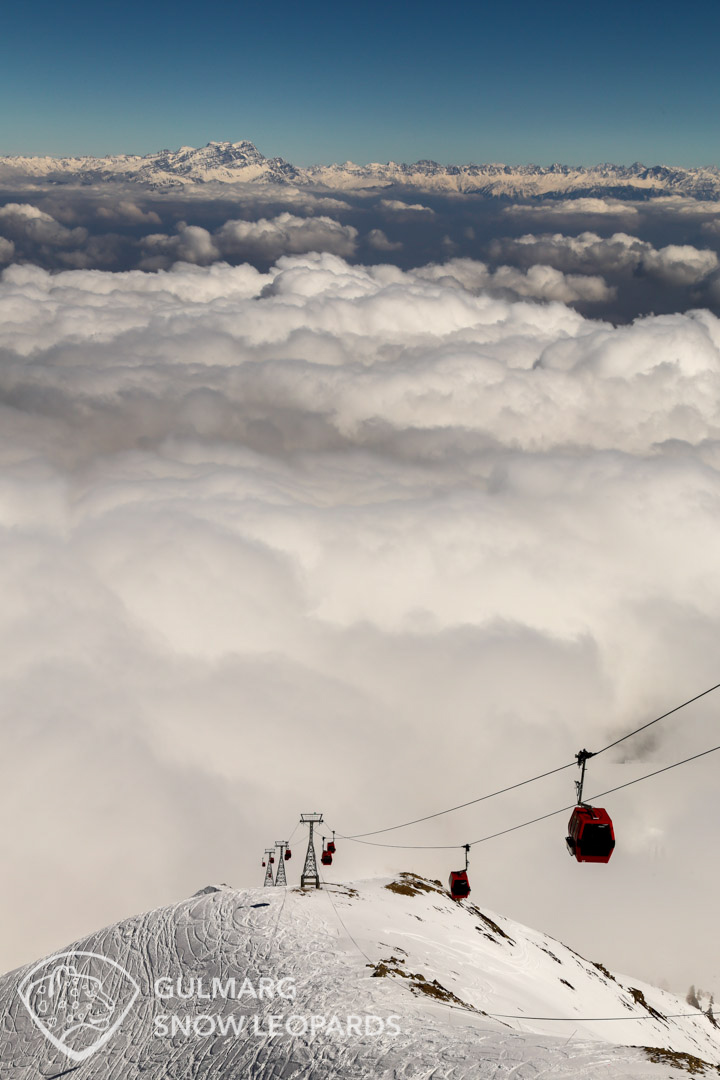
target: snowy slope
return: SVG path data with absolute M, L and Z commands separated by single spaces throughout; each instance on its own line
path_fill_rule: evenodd
M 250 141 L 212 142 L 201 148 L 186 147 L 144 155 L 113 155 L 102 157 L 0 157 L 0 181 L 15 183 L 30 179 L 54 182 L 132 181 L 157 188 L 213 182 L 230 183 L 299 184 L 338 190 L 377 188 L 398 185 L 439 192 L 471 192 L 504 197 L 570 196 L 631 198 L 678 194 L 704 199 L 720 199 L 720 172 L 714 167 L 691 169 L 658 166 L 602 164 L 588 168 L 562 165 L 541 166 L 509 166 L 502 164 L 443 165 L 428 160 L 407 164 L 393 162 L 358 165 L 352 162 L 298 168 L 281 158 L 266 158 Z
M 35 1026 L 17 992 L 30 968 L 0 978 L 0 1077 L 7 1080 L 66 1075 L 97 1080 L 203 1077 L 207 1080 L 396 1077 L 465 1080 L 495 1077 L 625 1080 L 686 1075 L 695 1058 L 720 1064 L 720 1033 L 704 1015 L 664 992 L 608 973 L 552 939 L 468 902 L 453 902 L 439 883 L 407 875 L 304 891 L 297 889 L 213 890 L 100 931 L 72 947 L 119 963 L 137 983 L 138 993 L 117 1032 L 92 1056 L 78 1064 L 53 1046 Z M 281 1027 L 289 1015 L 302 1019 L 321 1017 L 316 1035 L 287 1033 Z M 231 978 L 242 994 L 213 996 L 213 977 L 227 990 Z M 269 1038 L 270 1015 L 279 1016 L 280 1034 Z M 255 998 L 264 977 L 272 997 Z M 641 1046 L 666 1048 L 673 1053 L 648 1054 Z M 585 1017 L 621 1017 L 617 1020 L 589 1020 Z M 347 1016 L 359 1019 L 348 1032 Z M 278 996 L 280 986 L 296 995 Z M 671 1013 L 694 1014 L 673 1020 Z M 178 989 L 193 996 L 177 998 Z
M 301 177 L 296 169 L 280 158 L 267 159 L 248 140 L 235 143 L 211 142 L 202 148 L 182 147 L 175 151 L 164 150 L 148 155 L 112 155 L 99 158 L 87 157 L 54 158 L 50 157 L 0 157 L 0 180 L 11 180 L 23 177 L 61 181 L 76 180 L 83 183 L 105 180 L 130 180 L 155 186 L 182 185 L 212 181 L 244 183 L 258 181 L 276 183 L 297 182 Z

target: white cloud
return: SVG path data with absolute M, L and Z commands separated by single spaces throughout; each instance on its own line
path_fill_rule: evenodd
M 12 260 L 15 250 L 15 246 L 13 242 L 1 236 L 0 237 L 0 263 L 9 262 Z
M 337 255 L 346 256 L 353 254 L 356 246 L 357 230 L 351 226 L 344 226 L 333 219 L 322 215 L 310 218 L 303 218 L 284 212 L 272 219 L 262 218 L 256 221 L 228 220 L 216 233 L 216 240 L 224 255 L 258 255 L 272 260 L 283 254 L 301 253 L 316 250 L 332 252 Z
M 87 230 L 80 227 L 69 230 L 49 214 L 30 204 L 7 203 L 0 208 L 0 230 L 7 237 L 16 241 L 26 239 L 36 244 L 52 247 L 75 247 L 87 241 Z
M 200 185 L 189 185 L 183 188 L 182 198 L 200 204 L 216 200 L 225 204 L 229 196 L 234 204 L 244 208 L 244 216 L 253 217 L 260 207 L 272 208 L 283 207 L 297 213 L 303 212 L 309 215 L 325 212 L 331 215 L 341 210 L 346 211 L 352 209 L 352 205 L 341 197 L 328 194 L 318 194 L 306 188 L 246 183 L 232 184 L 211 181 Z M 133 190 L 129 185 L 128 191 L 131 195 Z
M 716 551 L 720 509 L 720 322 L 708 312 L 643 319 L 620 329 L 586 319 L 559 303 L 528 303 L 476 292 L 477 263 L 403 273 L 393 266 L 354 267 L 328 253 L 283 258 L 265 275 L 248 266 L 180 266 L 156 273 L 46 272 L 13 265 L 0 282 L 0 634 L 5 751 L 0 762 L 5 823 L 22 807 L 22 827 L 4 831 L 5 876 L 23 886 L 3 893 L 0 956 L 8 968 L 116 918 L 190 892 L 210 879 L 259 882 L 259 852 L 313 802 L 339 831 L 362 831 L 426 813 L 569 760 L 717 681 L 720 587 Z M 679 984 L 710 982 L 720 956 L 712 931 L 717 875 L 710 859 L 718 799 L 710 759 L 609 798 L 620 841 L 608 874 L 583 875 L 563 851 L 563 817 L 474 850 L 473 867 L 487 904 L 545 928 L 612 966 Z M 590 789 L 602 790 L 716 743 L 712 698 L 636 743 L 590 763 Z M 461 843 L 571 802 L 571 772 L 414 831 L 407 843 Z M 453 854 L 354 847 L 343 843 L 338 864 L 345 878 L 411 867 L 446 876 Z M 675 926 L 691 876 L 700 905 L 690 925 Z
M 102 205 L 97 208 L 97 217 L 110 222 L 119 222 L 123 223 L 157 225 L 161 224 L 161 217 L 153 210 L 145 210 L 131 199 L 120 200 L 109 205 Z
M 601 276 L 567 275 L 549 266 L 540 264 L 529 268 L 526 274 L 511 267 L 503 266 L 496 269 L 492 276 L 492 288 L 506 288 L 519 296 L 525 296 L 568 303 L 581 300 L 594 302 L 607 301 L 614 296 L 615 290 L 607 285 Z
M 515 204 L 505 208 L 504 212 L 513 215 L 543 216 L 557 216 L 588 215 L 632 217 L 638 215 L 638 208 L 627 201 L 610 198 L 584 197 L 574 199 L 552 200 L 542 200 L 531 203 Z
M 702 223 L 701 230 L 712 237 L 720 235 L 720 220 L 716 219 Z
M 222 258 L 259 258 L 273 260 L 284 254 L 302 253 L 315 250 L 328 251 L 343 256 L 354 254 L 358 234 L 356 229 L 324 216 L 303 218 L 284 212 L 272 219 L 246 220 L 229 220 L 212 233 L 202 227 L 189 225 L 183 221 L 179 222 L 174 235 L 154 234 L 143 238 L 142 245 L 146 253 L 141 265 L 143 269 L 163 269 L 178 261 L 205 265 Z
M 434 214 L 434 210 L 420 203 L 409 204 L 401 200 L 395 199 L 381 199 L 379 204 L 383 209 L 394 212 L 401 213 L 409 212 L 413 215 L 417 213 Z
M 649 202 L 643 204 L 643 212 L 647 214 L 658 214 L 667 215 L 672 212 L 685 216 L 712 216 L 720 214 L 720 201 L 714 200 L 703 200 L 681 195 L 655 197 Z
M 719 262 L 715 252 L 696 248 L 691 245 L 669 245 L 658 249 L 648 242 L 626 233 L 616 233 L 606 239 L 593 232 L 584 232 L 577 236 L 559 233 L 539 235 L 527 234 L 517 239 L 506 238 L 493 241 L 490 248 L 496 258 L 511 258 L 524 264 L 548 263 L 564 271 L 574 270 L 587 273 L 596 270 L 608 273 L 641 271 L 674 285 L 687 286 L 696 284 L 718 269 Z
M 657 250 L 651 250 L 643 255 L 643 265 L 647 272 L 677 285 L 693 285 L 718 269 L 719 262 L 717 254 L 713 251 L 697 249 L 690 245 L 669 245 Z
M 178 222 L 175 235 L 151 234 L 143 238 L 142 246 L 146 253 L 142 265 L 148 269 L 162 268 L 176 261 L 181 261 L 203 265 L 216 261 L 220 258 L 220 252 L 209 231 L 202 227 L 190 225 L 184 222 Z
M 603 302 L 614 298 L 615 290 L 607 285 L 602 276 L 570 275 L 543 264 L 534 264 L 524 271 L 510 266 L 501 266 L 492 271 L 484 263 L 469 259 L 454 258 L 441 265 L 431 265 L 418 271 L 418 275 L 449 284 L 455 283 L 474 293 L 483 292 L 512 299 L 524 297 L 547 301 L 570 303 L 580 301 Z
M 402 249 L 403 245 L 401 241 L 391 241 L 384 232 L 384 231 L 378 228 L 371 229 L 367 236 L 367 241 L 370 246 L 378 250 L 385 251 L 392 251 Z

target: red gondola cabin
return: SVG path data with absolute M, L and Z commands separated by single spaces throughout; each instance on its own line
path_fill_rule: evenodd
M 605 809 L 583 805 L 575 806 L 569 822 L 566 841 L 569 852 L 580 862 L 608 863 L 615 846 L 615 839 L 612 821 Z
M 291 851 L 288 847 L 285 852 L 285 860 L 289 860 L 291 857 Z
M 463 870 L 459 871 L 451 872 L 449 879 L 449 885 L 450 895 L 456 899 L 461 899 L 467 897 L 471 891 L 467 871 Z
M 334 841 L 329 841 L 327 845 L 327 851 L 331 853 L 331 854 L 335 854 L 336 852 L 336 846 Z
M 321 863 L 324 865 L 332 865 L 332 854 L 327 850 L 323 850 L 321 857 Z

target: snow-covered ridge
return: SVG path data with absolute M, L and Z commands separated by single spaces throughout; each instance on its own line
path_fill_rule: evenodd
M 90 936 L 72 947 L 119 963 L 138 985 L 139 994 L 111 1039 L 77 1069 L 77 1079 L 201 1077 L 207 1080 L 378 1077 L 442 1075 L 457 1080 L 511 1075 L 516 1080 L 550 1074 L 562 1080 L 617 1080 L 684 1075 L 674 1069 L 720 1062 L 720 1032 L 703 1012 L 656 988 L 611 973 L 545 935 L 484 909 L 474 898 L 455 903 L 440 883 L 406 874 L 398 878 L 329 885 L 320 890 L 208 888 L 181 903 L 130 919 Z M 33 966 L 0 978 L 0 1070 L 3 1080 L 27 1080 L 61 1074 L 70 1064 L 33 1024 L 16 990 Z M 270 1015 L 337 1017 L 332 1033 L 267 1035 Z M 291 1001 L 272 994 L 263 999 L 237 988 L 258 988 L 262 978 L 295 990 Z M 347 1019 L 377 1017 L 371 1034 L 350 1029 Z
M 249 141 L 235 142 L 210 142 L 204 148 L 182 147 L 175 151 L 165 149 L 149 155 L 120 155 L 100 157 L 0 157 L 0 180 L 8 181 L 17 178 L 33 178 L 59 182 L 76 181 L 82 183 L 107 180 L 132 181 L 156 186 L 201 183 L 211 181 L 297 183 L 300 178 L 296 169 L 280 158 L 267 159 Z
M 471 192 L 505 197 L 570 196 L 632 198 L 671 194 L 682 194 L 703 199 L 720 198 L 720 171 L 715 167 L 691 169 L 635 164 L 628 166 L 602 164 L 591 167 L 552 165 L 547 167 L 494 164 L 443 165 L 427 159 L 410 164 L 392 162 L 358 165 L 351 162 L 299 168 L 278 157 L 266 158 L 250 141 L 230 142 L 213 141 L 201 148 L 185 147 L 144 155 L 119 155 L 100 157 L 0 157 L 0 182 L 45 180 L 53 183 L 115 181 L 137 182 L 154 188 L 215 182 L 308 185 L 337 190 L 347 190 L 401 185 L 436 192 Z

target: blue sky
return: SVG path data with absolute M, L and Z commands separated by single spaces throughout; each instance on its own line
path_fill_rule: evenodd
M 208 2 L 204 6 L 164 0 L 58 4 L 40 0 L 5 10 L 2 35 L 0 153 L 61 153 L 148 152 L 165 147 L 248 138 L 265 154 L 282 156 L 298 164 L 337 160 L 408 160 L 596 163 L 600 161 L 692 164 L 720 164 L 720 87 L 716 56 L 720 16 L 717 6 L 704 3 L 571 4 L 562 0 L 546 5 L 521 1 L 510 6 L 459 3 L 454 6 L 420 1 L 413 6 L 275 3 L 271 6 Z

